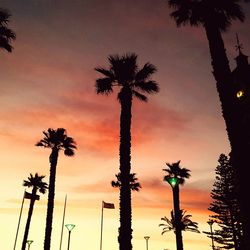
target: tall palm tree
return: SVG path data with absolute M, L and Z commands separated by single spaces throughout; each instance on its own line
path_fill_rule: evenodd
M 187 231 L 199 233 L 201 232 L 198 229 L 198 224 L 197 222 L 193 222 L 190 218 L 193 216 L 191 215 L 186 215 L 186 211 L 182 210 L 181 211 L 181 230 L 183 231 Z M 164 226 L 163 227 L 162 235 L 167 232 L 174 231 L 175 234 L 176 232 L 176 225 L 175 218 L 173 210 L 171 210 L 171 219 L 169 219 L 165 216 L 162 218 L 161 219 L 166 223 L 162 223 L 158 225 L 160 226 Z
M 137 59 L 137 55 L 133 53 L 131 54 L 126 54 L 122 56 L 116 55 L 108 57 L 109 63 L 109 69 L 98 67 L 94 69 L 105 76 L 96 80 L 96 88 L 97 94 L 111 94 L 114 87 L 119 87 L 120 89 L 117 97 L 121 107 L 120 120 L 120 145 L 119 149 L 120 163 L 120 179 L 121 183 L 120 194 L 120 225 L 118 238 L 120 250 L 131 250 L 132 246 L 131 242 L 132 238 L 132 230 L 131 226 L 132 222 L 131 195 L 130 182 L 129 184 L 131 165 L 131 124 L 132 112 L 131 114 L 133 96 L 142 101 L 147 101 L 147 98 L 145 94 L 157 93 L 159 90 L 158 84 L 154 81 L 150 79 L 151 75 L 156 72 L 156 67 L 149 63 L 145 64 L 142 69 L 138 70 Z
M 240 107 L 239 103 L 233 90 L 233 82 L 228 60 L 222 36 L 222 32 L 227 31 L 233 20 L 237 20 L 244 21 L 245 17 L 239 2 L 248 2 L 248 0 L 243 1 L 239 0 L 168 0 L 169 6 L 175 10 L 171 13 L 171 17 L 175 19 L 177 26 L 189 24 L 192 26 L 202 26 L 205 30 L 209 46 L 214 77 L 216 81 L 216 85 L 221 104 L 222 112 L 225 122 L 228 136 L 232 151 L 231 159 L 238 176 L 239 194 L 240 205 L 243 222 L 244 241 L 245 249 L 250 249 L 250 243 L 248 239 L 250 238 L 250 205 L 247 199 L 246 199 L 248 187 L 248 170 L 247 166 L 249 162 L 248 156 L 250 151 L 249 143 L 249 139 L 246 135 L 249 129 L 249 124 L 244 122 L 244 116 L 246 115 Z
M 141 187 L 140 183 L 138 182 L 138 178 L 136 177 L 136 173 L 130 173 L 129 181 L 130 183 L 130 189 L 133 191 L 140 191 Z M 119 172 L 117 175 L 115 175 L 117 179 L 115 182 L 114 179 L 111 183 L 112 187 L 116 187 L 120 188 L 121 186 L 121 176 Z
M 39 199 L 39 195 L 38 197 L 37 192 L 38 191 L 43 194 L 45 194 L 46 190 L 47 190 L 48 186 L 46 182 L 43 182 L 43 178 L 46 176 L 39 176 L 37 172 L 34 176 L 31 173 L 29 178 L 28 176 L 28 180 L 24 180 L 23 185 L 23 186 L 27 187 L 32 188 L 32 192 L 30 198 L 30 203 L 27 220 L 22 244 L 22 250 L 25 250 L 28 237 L 28 236 L 30 225 L 32 215 L 35 202 L 35 201 Z
M 185 179 L 190 177 L 190 170 L 186 168 L 182 168 L 180 165 L 180 161 L 175 162 L 177 163 L 167 163 L 165 164 L 169 167 L 166 169 L 162 169 L 168 174 L 166 175 L 165 175 L 163 180 L 169 182 L 170 178 L 177 178 L 177 184 L 173 186 L 172 187 L 173 192 L 174 212 L 175 219 L 176 225 L 175 229 L 176 231 L 176 240 L 177 250 L 183 250 L 182 232 L 181 225 L 181 211 L 180 207 L 179 190 L 179 184 L 182 185 L 185 183 Z
M 1 8 L 0 9 L 0 48 L 4 49 L 9 52 L 12 52 L 13 47 L 11 46 L 11 42 L 16 39 L 16 34 L 12 30 L 8 28 L 9 19 L 11 16 L 10 12 L 8 10 Z
M 54 204 L 55 188 L 56 170 L 59 153 L 62 150 L 66 156 L 74 156 L 74 151 L 77 147 L 76 148 L 76 143 L 73 138 L 67 136 L 67 131 L 63 128 L 59 128 L 55 130 L 50 128 L 46 131 L 43 131 L 44 137 L 35 145 L 51 149 L 51 153 L 49 157 L 50 167 L 49 187 L 48 196 L 47 214 L 46 221 L 45 237 L 44 246 L 44 250 L 49 250 L 50 248 L 51 237 L 52 227 L 53 214 Z

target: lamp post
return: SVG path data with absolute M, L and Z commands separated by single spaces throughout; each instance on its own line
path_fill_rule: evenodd
M 174 213 L 175 226 L 176 234 L 176 242 L 177 250 L 183 250 L 182 236 L 181 227 L 181 215 L 179 197 L 179 181 L 178 177 L 174 176 L 172 177 L 168 177 L 166 180 L 170 185 L 172 187 L 173 195 Z
M 33 240 L 27 240 L 26 242 L 28 245 L 28 250 L 30 250 L 30 246 L 33 242 Z
M 146 241 L 146 250 L 148 250 L 148 241 L 150 237 L 148 236 L 144 236 L 144 238 Z
M 67 249 L 69 250 L 70 244 L 70 240 L 71 232 L 75 226 L 74 224 L 67 224 L 65 225 L 69 232 L 68 239 L 68 248 Z
M 211 232 L 211 237 L 212 245 L 212 249 L 215 250 L 214 242 L 213 231 L 212 226 L 214 222 L 213 220 L 209 220 L 207 223 L 209 224 Z

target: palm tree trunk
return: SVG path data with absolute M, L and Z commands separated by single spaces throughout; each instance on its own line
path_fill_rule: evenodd
M 224 43 L 219 30 L 208 24 L 205 24 L 205 28 L 209 45 L 212 62 L 213 72 L 217 85 L 217 89 L 221 103 L 222 112 L 226 125 L 228 136 L 232 151 L 231 156 L 232 165 L 235 169 L 238 181 L 241 219 L 243 224 L 243 246 L 242 250 L 250 249 L 250 241 L 248 240 L 250 237 L 250 204 L 247 199 L 248 195 L 247 191 L 249 188 L 248 182 L 249 180 L 248 176 L 249 156 L 250 151 L 249 138 L 247 135 L 249 134 L 249 124 L 243 122 L 245 115 L 238 104 L 233 91 L 233 82 L 229 65 L 225 50 Z
M 26 246 L 26 241 L 27 243 L 28 236 L 30 225 L 31 220 L 33 212 L 33 210 L 35 202 L 35 197 L 37 189 L 35 188 L 33 188 L 32 193 L 32 198 L 30 200 L 30 204 L 29 208 L 28 215 L 26 223 L 24 235 L 23 239 L 22 246 L 21 250 L 25 250 Z
M 49 185 L 48 198 L 47 211 L 46 224 L 45 235 L 44 246 L 44 250 L 50 250 L 51 237 L 52 229 L 53 212 L 54 206 L 55 187 L 56 169 L 58 157 L 58 150 L 57 148 L 53 148 L 49 159 L 50 161 L 50 172 Z
M 132 236 L 132 220 L 131 197 L 131 192 L 129 182 L 129 178 L 131 167 L 131 120 L 132 116 L 131 112 L 132 104 L 132 94 L 130 89 L 123 88 L 121 95 L 120 101 L 121 105 L 120 124 L 120 147 L 119 151 L 120 157 L 120 170 L 121 176 L 120 199 L 120 224 L 118 240 L 119 244 L 119 250 L 132 250 L 132 242 L 131 244 Z
M 180 208 L 179 193 L 179 187 L 177 184 L 173 189 L 173 194 L 174 206 L 174 210 L 175 226 L 176 232 L 175 230 L 176 238 L 176 246 L 177 250 L 183 250 L 182 230 L 181 227 L 181 212 Z
M 216 85 L 221 105 L 222 114 L 225 121 L 227 131 L 230 144 L 232 147 L 234 132 L 234 127 L 233 123 L 234 121 L 233 116 L 235 112 L 233 112 L 235 104 L 236 99 L 234 98 L 233 87 L 233 83 L 231 75 L 231 71 L 229 65 L 228 59 L 226 53 L 223 40 L 220 33 L 219 29 L 215 29 L 214 27 L 207 24 L 205 27 L 207 38 L 208 39 L 211 58 L 211 63 L 213 70 L 213 74 L 216 81 Z

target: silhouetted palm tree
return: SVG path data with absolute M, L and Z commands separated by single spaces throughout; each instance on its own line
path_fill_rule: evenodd
M 57 163 L 60 149 L 62 150 L 66 156 L 74 156 L 74 151 L 77 147 L 76 148 L 76 143 L 73 138 L 67 136 L 67 131 L 63 128 L 59 128 L 55 130 L 50 128 L 48 130 L 43 132 L 44 138 L 37 143 L 36 146 L 40 146 L 51 149 L 51 153 L 49 157 L 50 167 L 49 187 L 48 198 L 47 213 L 46 222 L 45 237 L 44 246 L 44 250 L 49 250 L 50 248 L 51 237 L 52 227 L 53 214 L 54 204 L 55 189 L 56 169 Z
M 231 158 L 233 167 L 236 169 L 239 180 L 239 191 L 241 211 L 243 220 L 244 242 L 246 249 L 250 249 L 250 241 L 248 240 L 250 237 L 250 213 L 249 215 L 250 206 L 249 202 L 245 198 L 248 194 L 248 168 L 246 168 L 249 162 L 249 139 L 246 135 L 249 130 L 249 124 L 244 123 L 244 115 L 239 108 L 238 101 L 233 90 L 233 82 L 230 67 L 221 33 L 227 30 L 230 26 L 233 20 L 237 20 L 244 21 L 244 14 L 240 5 L 240 0 L 183 0 L 168 0 L 169 6 L 175 9 L 171 14 L 178 26 L 189 24 L 192 26 L 196 26 L 200 25 L 204 27 L 207 36 L 212 62 L 213 72 L 216 82 L 217 89 L 221 103 L 222 112 L 226 125 L 228 136 L 232 150 L 232 156 Z
M 0 48 L 4 49 L 9 52 L 12 52 L 13 47 L 11 46 L 11 42 L 16 39 L 16 34 L 10 29 L 8 27 L 9 19 L 11 16 L 11 15 L 8 10 L 1 8 L 0 9 Z
M 177 185 L 173 186 L 172 188 L 173 192 L 174 208 L 174 213 L 176 221 L 176 228 L 175 226 L 176 232 L 176 238 L 177 250 L 181 250 L 183 249 L 183 245 L 181 229 L 181 212 L 180 208 L 179 191 L 179 184 L 182 185 L 185 183 L 185 179 L 190 177 L 190 173 L 189 175 L 190 170 L 186 168 L 181 168 L 180 165 L 180 161 L 175 162 L 177 163 L 165 163 L 168 167 L 168 169 L 163 169 L 167 174 L 164 178 L 163 180 L 168 182 L 170 178 L 174 177 L 177 178 Z
M 182 210 L 181 211 L 181 230 L 183 231 L 187 231 L 199 233 L 201 232 L 198 229 L 198 224 L 197 222 L 193 222 L 190 218 L 193 216 L 191 215 L 186 215 L 186 211 Z M 176 232 L 176 226 L 174 214 L 173 210 L 171 210 L 171 219 L 168 219 L 166 216 L 160 219 L 166 223 L 162 223 L 158 225 L 161 226 L 163 226 L 163 230 L 161 234 L 163 235 L 165 233 L 170 231 L 174 231 L 175 234 Z
M 28 176 L 28 180 L 24 180 L 23 185 L 23 186 L 32 188 L 32 191 L 30 199 L 30 203 L 27 220 L 24 235 L 22 245 L 22 250 L 25 250 L 26 246 L 26 242 L 27 242 L 30 225 L 32 215 L 35 202 L 35 200 L 39 199 L 39 195 L 38 197 L 37 192 L 38 191 L 43 194 L 45 194 L 46 190 L 48 187 L 47 183 L 42 181 L 45 176 L 39 176 L 37 172 L 34 176 L 31 173 L 29 178 Z
M 140 191 L 141 187 L 140 182 L 139 184 L 138 179 L 139 178 L 135 177 L 136 173 L 130 173 L 130 182 L 129 180 L 130 184 L 130 189 L 133 191 Z M 121 180 L 120 178 L 121 176 L 119 172 L 117 175 L 115 175 L 117 179 L 115 182 L 114 179 L 111 183 L 112 187 L 116 187 L 120 188 L 121 186 Z
M 129 180 L 130 180 L 131 160 L 131 119 L 132 115 L 131 110 L 133 97 L 135 97 L 142 101 L 147 101 L 145 94 L 155 93 L 159 91 L 158 84 L 154 81 L 150 79 L 151 75 L 156 72 L 155 66 L 147 62 L 139 71 L 137 64 L 137 55 L 132 53 L 121 56 L 117 55 L 107 57 L 110 64 L 108 69 L 98 67 L 94 69 L 105 76 L 96 80 L 96 88 L 97 94 L 109 94 L 113 92 L 113 87 L 120 87 L 120 91 L 118 94 L 118 99 L 121 105 L 120 124 L 120 146 L 119 150 L 120 158 L 120 179 L 121 183 L 120 194 L 120 224 L 118 241 L 119 241 L 120 250 L 131 250 L 132 246 L 131 242 L 132 236 L 131 219 L 132 221 L 131 198 L 131 192 Z

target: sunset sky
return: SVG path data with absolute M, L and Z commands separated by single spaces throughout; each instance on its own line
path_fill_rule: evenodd
M 146 248 L 144 236 L 149 235 L 149 250 L 175 250 L 175 239 L 173 231 L 161 236 L 160 218 L 164 216 L 170 217 L 172 206 L 172 193 L 169 185 L 163 181 L 165 162 L 173 163 L 181 159 L 181 166 L 191 169 L 191 177 L 181 189 L 181 207 L 191 214 L 193 220 L 198 222 L 200 231 L 208 231 L 210 193 L 215 175 L 214 171 L 220 153 L 229 154 L 228 143 L 210 63 L 210 57 L 206 38 L 202 29 L 186 27 L 176 28 L 174 21 L 170 19 L 167 1 L 161 0 L 25 0 L 0 0 L 0 6 L 9 9 L 12 14 L 10 25 L 17 35 L 12 54 L 0 50 L 0 153 L 1 178 L 0 185 L 0 219 L 1 223 L 0 236 L 1 249 L 8 250 L 13 249 L 19 214 L 24 188 L 21 184 L 31 173 L 45 175 L 48 183 L 50 150 L 33 146 L 43 137 L 42 131 L 52 128 L 64 127 L 70 136 L 74 138 L 78 147 L 75 157 L 67 157 L 60 153 L 57 170 L 55 204 L 51 250 L 59 250 L 64 198 L 68 196 L 65 224 L 70 223 L 76 224 L 71 236 L 71 250 L 93 250 L 99 249 L 101 205 L 102 201 L 115 203 L 115 210 L 104 209 L 103 250 L 118 250 L 117 240 L 119 223 L 119 190 L 112 188 L 110 183 L 119 170 L 119 122 L 120 106 L 116 98 L 117 92 L 107 97 L 95 94 L 95 80 L 101 75 L 94 71 L 95 66 L 108 66 L 107 56 L 132 52 L 138 54 L 138 63 L 141 68 L 147 61 L 153 64 L 159 69 L 152 78 L 159 83 L 160 92 L 149 97 L 148 103 L 133 102 L 132 125 L 132 172 L 136 172 L 143 189 L 138 193 L 132 193 L 133 215 L 133 250 L 142 250 Z M 249 18 L 243 23 L 236 22 L 224 36 L 225 43 L 231 67 L 235 67 L 234 59 L 237 55 L 235 33 L 238 33 L 246 55 L 250 54 Z M 47 199 L 47 193 L 36 202 L 28 238 L 34 240 L 31 249 L 42 250 L 44 237 Z M 210 241 L 203 233 L 199 234 L 183 232 L 184 250 L 211 250 Z M 20 250 L 30 200 L 25 200 L 24 207 L 16 249 Z M 62 250 L 66 250 L 68 233 L 65 227 Z M 244 8 L 250 14 L 250 4 Z

